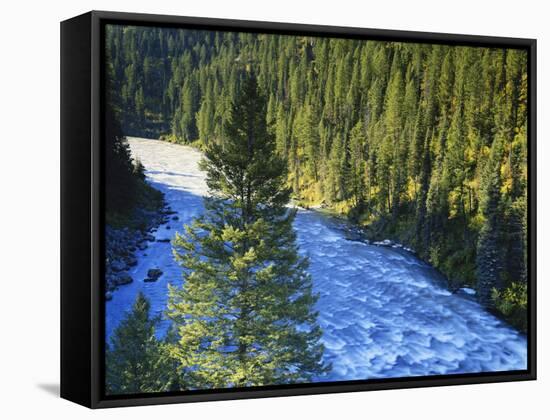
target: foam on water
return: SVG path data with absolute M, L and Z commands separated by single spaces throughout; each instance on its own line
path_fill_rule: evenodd
M 445 287 L 438 272 L 406 251 L 398 248 L 376 246 L 346 239 L 344 232 L 331 220 L 316 211 L 299 210 L 295 223 L 301 252 L 310 258 L 310 271 L 314 280 L 314 288 L 320 297 L 316 305 L 323 334 L 322 340 L 325 346 L 324 360 L 332 365 L 332 372 L 315 380 L 328 381 L 527 369 L 527 346 L 525 337 L 486 311 L 467 294 L 452 294 Z M 207 192 L 203 174 L 198 167 L 200 153 L 189 147 L 152 140 L 129 138 L 132 155 L 139 157 L 146 169 L 147 180 L 166 194 L 166 199 L 180 220 L 169 222 L 170 230 L 162 226 L 154 234 L 157 239 L 170 238 L 195 216 L 203 212 L 202 198 Z M 129 308 L 140 290 L 150 299 L 153 312 L 162 316 L 166 307 L 167 283 L 182 284 L 181 271 L 173 259 L 170 243 L 152 242 L 146 250 L 137 252 L 138 264 L 131 273 L 135 282 L 120 288 L 106 306 L 106 332 L 108 337 Z M 164 275 L 155 283 L 144 282 L 148 268 L 160 267 Z M 164 319 L 158 332 L 159 336 L 164 335 L 169 323 Z

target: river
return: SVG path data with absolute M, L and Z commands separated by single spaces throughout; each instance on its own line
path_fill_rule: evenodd
M 487 311 L 466 294 L 449 293 L 437 271 L 405 250 L 373 245 L 350 239 L 341 223 L 314 210 L 299 210 L 294 224 L 301 252 L 310 258 L 310 271 L 314 281 L 314 290 L 321 295 L 315 307 L 319 312 L 318 322 L 323 330 L 324 360 L 332 364 L 331 373 L 317 380 L 330 381 L 514 370 L 527 369 L 527 344 L 524 336 Z M 182 284 L 181 269 L 173 259 L 170 242 L 161 241 L 169 239 L 203 210 L 202 198 L 207 192 L 204 175 L 197 166 L 202 154 L 190 147 L 153 140 L 129 138 L 132 155 L 139 158 L 145 167 L 148 181 L 163 193 L 176 216 L 152 234 L 157 238 L 145 250 L 136 252 L 138 263 L 130 272 L 135 282 L 120 287 L 106 304 L 106 332 L 107 338 L 134 302 L 137 292 L 142 291 L 150 300 L 153 313 L 163 316 L 166 305 L 168 284 Z M 143 282 L 149 268 L 162 268 L 163 274 L 157 282 Z M 165 333 L 169 321 L 163 319 L 158 330 L 159 337 Z

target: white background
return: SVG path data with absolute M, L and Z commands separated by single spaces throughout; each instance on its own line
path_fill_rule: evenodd
M 189 419 L 342 419 L 346 418 L 423 419 L 497 419 L 542 418 L 548 415 L 550 390 L 548 351 L 549 278 L 548 247 L 542 238 L 550 237 L 548 186 L 550 182 L 548 134 L 550 65 L 549 61 L 550 27 L 544 0 L 489 1 L 355 0 L 310 1 L 288 0 L 247 1 L 241 0 L 175 0 L 83 1 L 63 2 L 3 1 L 0 44 L 0 198 L 0 402 L 0 416 L 4 419 L 35 418 L 87 419 L 92 418 L 130 419 L 174 417 Z M 395 29 L 538 38 L 538 175 L 539 221 L 538 225 L 539 381 L 532 382 L 467 386 L 238 401 L 91 411 L 57 397 L 59 378 L 59 36 L 59 22 L 92 9 L 170 14 Z

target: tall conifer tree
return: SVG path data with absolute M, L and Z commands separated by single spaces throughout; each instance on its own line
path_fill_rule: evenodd
M 168 313 L 178 326 L 179 341 L 170 348 L 193 388 L 216 388 L 306 382 L 326 371 L 322 361 L 323 346 L 319 341 L 321 334 L 313 307 L 318 297 L 312 290 L 312 279 L 306 271 L 308 260 L 300 256 L 292 224 L 296 212 L 286 207 L 291 193 L 286 186 L 286 163 L 275 151 L 275 142 L 266 125 L 266 100 L 259 94 L 254 76 L 246 73 L 242 79 L 240 91 L 233 105 L 224 145 L 210 144 L 202 167 L 207 171 L 207 184 L 213 196 L 205 199 L 206 212 L 186 228 L 186 234 L 177 235 L 173 243 L 175 256 L 184 269 L 184 285 L 180 288 L 171 288 Z

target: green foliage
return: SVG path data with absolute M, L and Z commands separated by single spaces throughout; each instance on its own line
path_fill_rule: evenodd
M 170 287 L 168 314 L 177 326 L 178 341 L 170 346 L 170 355 L 178 361 L 180 370 L 191 388 L 218 388 L 306 382 L 327 370 L 322 363 L 323 346 L 319 342 L 321 334 L 313 307 L 318 297 L 312 292 L 311 276 L 306 272 L 308 260 L 299 256 L 292 224 L 295 213 L 284 206 L 289 202 L 290 190 L 284 186 L 286 179 L 286 162 L 275 153 L 275 142 L 267 127 L 265 98 L 257 92 L 255 77 L 244 74 L 241 79 L 241 91 L 233 105 L 226 129 L 227 140 L 223 146 L 212 144 L 205 151 L 206 158 L 202 164 L 207 173 L 207 183 L 214 196 L 205 199 L 206 213 L 187 226 L 184 235 L 177 234 L 173 242 L 175 256 L 184 269 L 184 285 L 180 288 Z
M 493 143 L 489 159 L 486 164 L 484 173 L 482 178 L 480 210 L 485 222 L 480 232 L 478 244 L 477 265 L 478 289 L 482 303 L 492 306 L 491 294 L 493 288 L 502 289 L 503 285 L 503 255 L 500 246 L 501 228 L 501 220 L 499 220 L 500 193 L 502 182 L 500 171 L 501 163 L 503 156 L 503 137 L 498 137 Z
M 526 279 L 527 138 L 527 54 L 520 50 L 255 34 L 240 36 L 227 32 L 128 27 L 109 27 L 107 42 L 124 114 L 122 126 L 126 135 L 135 131 L 157 137 L 170 131 L 170 141 L 225 146 L 229 140 L 226 128 L 231 125 L 231 105 L 242 88 L 241 68 L 247 67 L 257 75 L 260 90 L 268 101 L 264 116 L 270 133 L 274 135 L 277 154 L 285 159 L 293 198 L 305 206 L 324 204 L 366 226 L 375 240 L 389 238 L 405 243 L 444 272 L 454 285 L 475 286 L 483 303 L 492 307 L 491 289 L 503 290 L 513 280 Z M 143 119 L 139 120 L 140 89 L 143 89 Z
M 108 395 L 121 394 L 129 394 L 158 392 L 170 390 L 175 380 L 168 355 L 163 344 L 155 338 L 155 328 L 159 321 L 159 317 L 151 318 L 149 313 L 150 309 L 150 303 L 140 292 L 131 310 L 121 322 L 111 337 L 111 342 L 106 351 L 106 391 Z
M 366 173 L 366 155 L 367 141 L 364 124 L 360 120 L 353 128 L 350 133 L 349 152 L 349 166 L 348 189 L 350 190 L 353 201 L 353 207 L 356 212 L 361 213 L 364 209 L 365 199 L 365 191 L 366 187 L 365 183 Z
M 492 291 L 492 298 L 494 301 L 496 309 L 503 314 L 510 323 L 524 333 L 527 331 L 527 306 L 528 302 L 527 287 L 526 283 L 520 283 L 514 282 L 508 287 L 501 291 L 494 289 Z

